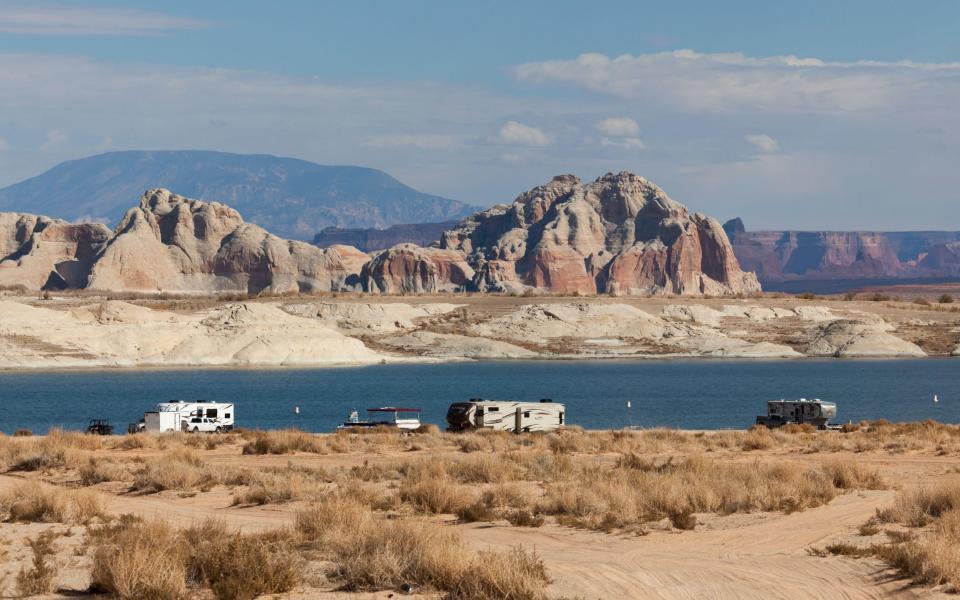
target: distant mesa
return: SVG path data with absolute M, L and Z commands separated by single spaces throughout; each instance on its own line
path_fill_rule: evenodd
M 370 255 L 348 245 L 321 247 L 277 237 L 259 226 L 245 221 L 237 210 L 224 204 L 191 199 L 162 188 L 147 190 L 136 207 L 127 210 L 114 231 L 101 224 L 74 224 L 23 213 L 0 213 L 0 286 L 20 286 L 28 290 L 78 288 L 97 290 L 151 292 L 161 291 L 278 293 L 347 290 L 387 293 L 478 292 L 653 295 L 727 295 L 760 291 L 755 275 L 741 270 L 722 226 L 715 219 L 690 211 L 651 182 L 630 173 L 608 174 L 588 183 L 567 174 L 522 194 L 512 203 L 476 213 L 443 232 L 436 248 L 403 243 Z
M 783 282 L 828 280 L 858 280 L 960 278 L 960 232 L 934 231 L 901 232 L 833 231 L 747 231 L 739 218 L 727 222 L 724 226 L 738 260 L 744 269 L 755 272 L 762 283 L 769 284 Z
M 226 203 L 243 214 L 247 220 L 283 237 L 308 240 L 325 227 L 381 228 L 400 223 L 436 222 L 460 219 L 477 209 L 461 202 L 417 191 L 379 170 L 353 166 L 325 166 L 301 160 L 264 155 L 244 155 L 206 151 L 133 151 L 113 152 L 63 163 L 40 175 L 0 190 L 0 211 L 55 215 L 69 221 L 87 220 L 114 224 L 123 217 L 131 202 L 147 189 L 162 188 L 173 190 L 187 197 Z

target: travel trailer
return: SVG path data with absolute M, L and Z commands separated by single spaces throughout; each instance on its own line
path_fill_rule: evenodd
M 789 424 L 802 424 L 807 423 L 813 425 L 821 430 L 838 428 L 828 423 L 829 419 L 836 417 L 837 408 L 835 403 L 822 401 L 818 399 L 811 400 L 802 399 L 798 400 L 785 400 L 771 401 L 767 403 L 768 412 L 766 416 L 761 415 L 756 418 L 756 424 L 764 425 L 770 428 L 776 428 Z
M 564 404 L 554 403 L 549 399 L 542 399 L 538 402 L 494 401 L 479 399 L 472 399 L 468 402 L 458 402 L 451 405 L 447 413 L 448 431 L 460 431 L 485 428 L 512 432 L 516 433 L 555 430 L 566 424 Z
M 153 433 L 161 433 L 177 431 L 194 432 L 219 432 L 232 430 L 234 425 L 234 405 L 230 403 L 199 401 L 191 402 L 175 401 L 158 404 L 155 410 L 146 412 L 144 416 L 144 425 L 142 430 Z
M 367 408 L 368 416 L 367 420 L 360 420 L 357 411 L 352 411 L 346 422 L 337 427 L 338 430 L 361 428 L 386 427 L 404 430 L 411 430 L 418 429 L 421 425 L 420 417 L 421 409 L 417 408 L 387 407 Z

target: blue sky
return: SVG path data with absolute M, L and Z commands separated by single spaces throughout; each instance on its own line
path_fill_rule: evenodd
M 956 168 L 960 138 L 960 3 L 950 2 L 426 2 L 36 2 L 0 0 L 0 186 L 31 176 L 63 160 L 119 149 L 200 148 L 293 156 L 328 164 L 359 164 L 381 168 L 420 189 L 483 205 L 507 202 L 524 190 L 568 171 L 590 179 L 607 171 L 630 170 L 659 183 L 673 198 L 719 218 L 743 216 L 749 228 L 884 229 L 960 228 L 960 169 Z

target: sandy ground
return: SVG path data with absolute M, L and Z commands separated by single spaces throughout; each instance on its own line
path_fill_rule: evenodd
M 875 302 L 800 297 L 720 298 L 536 297 L 461 295 L 382 297 L 358 296 L 273 298 L 227 302 L 210 299 L 122 300 L 68 295 L 49 298 L 0 296 L 0 369 L 214 366 L 331 366 L 396 361 L 557 358 L 657 358 L 688 357 L 776 359 L 805 357 L 915 357 L 960 354 L 960 306 L 883 300 Z
M 596 599 L 619 598 L 758 598 L 947 598 L 946 594 L 899 579 L 877 560 L 831 556 L 826 558 L 809 555 L 808 549 L 857 538 L 857 528 L 893 500 L 895 490 L 853 492 L 840 496 L 827 505 L 793 514 L 769 513 L 737 514 L 729 516 L 699 515 L 700 523 L 694 531 L 654 530 L 644 536 L 597 533 L 548 524 L 540 529 L 515 528 L 506 523 L 460 524 L 448 517 L 436 517 L 479 548 L 507 549 L 519 545 L 535 550 L 545 563 L 552 581 L 551 597 Z M 246 531 L 267 530 L 291 524 L 298 502 L 247 508 L 230 507 L 230 492 L 217 488 L 185 498 L 171 492 L 142 496 L 120 494 L 107 496 L 109 511 L 165 519 L 182 527 L 213 516 Z M 926 453 L 897 454 L 873 453 L 855 455 L 856 460 L 877 466 L 894 488 L 929 484 L 958 468 L 957 458 Z M 330 468 L 397 459 L 400 453 L 325 455 L 242 456 L 234 445 L 203 453 L 206 462 L 250 467 L 292 464 Z M 775 450 L 728 454 L 714 459 L 746 461 L 799 461 L 807 465 L 835 458 L 836 454 L 799 455 Z M 0 526 L 0 544 L 7 548 L 5 561 L 25 560 L 24 550 L 14 551 L 18 539 L 53 525 L 4 524 Z M 388 598 L 390 593 L 347 594 L 329 588 L 300 590 L 283 598 Z M 69 567 L 60 574 L 82 589 L 83 572 L 69 557 L 69 542 L 61 559 Z M 18 483 L 21 477 L 9 474 L 0 476 L 0 494 Z M 98 451 L 122 454 L 127 460 L 141 451 Z M 403 453 L 404 458 L 427 452 Z

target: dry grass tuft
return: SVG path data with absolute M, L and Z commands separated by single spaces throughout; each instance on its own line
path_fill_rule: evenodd
M 320 454 L 326 454 L 328 450 L 322 439 L 315 435 L 292 429 L 287 430 L 265 431 L 257 431 L 252 433 L 253 439 L 247 442 L 242 449 L 243 454 L 261 455 L 268 454 L 286 454 L 299 451 Z
M 297 514 L 296 529 L 330 556 L 335 566 L 335 575 L 347 590 L 395 589 L 403 584 L 425 585 L 448 592 L 451 598 L 470 600 L 497 598 L 524 600 L 539 600 L 545 597 L 547 580 L 541 561 L 518 548 L 509 555 L 494 553 L 471 553 L 454 532 L 433 523 L 409 520 L 383 520 L 355 502 L 331 495 L 316 505 Z
M 184 534 L 188 548 L 187 564 L 197 580 L 207 582 L 216 597 L 221 600 L 250 600 L 264 594 L 282 593 L 290 590 L 299 583 L 302 570 L 302 561 L 295 550 L 292 533 L 282 530 L 270 533 L 245 535 L 238 533 L 231 534 L 221 522 L 212 521 L 187 530 Z
M 179 600 L 187 593 L 185 555 L 184 546 L 180 538 L 170 525 L 159 521 L 145 522 L 128 521 L 127 523 L 100 536 L 95 549 L 91 577 L 91 590 L 106 593 L 124 600 Z
M 32 555 L 31 563 L 29 569 L 22 567 L 16 577 L 15 583 L 18 596 L 23 597 L 47 594 L 53 591 L 57 568 L 53 560 L 55 553 L 52 542 L 52 536 L 42 534 L 36 538 L 28 540 Z
M 37 522 L 66 522 L 68 511 L 66 499 L 67 492 L 48 487 L 34 481 L 27 481 L 17 485 L 0 499 L 0 507 L 8 516 L 8 521 Z

